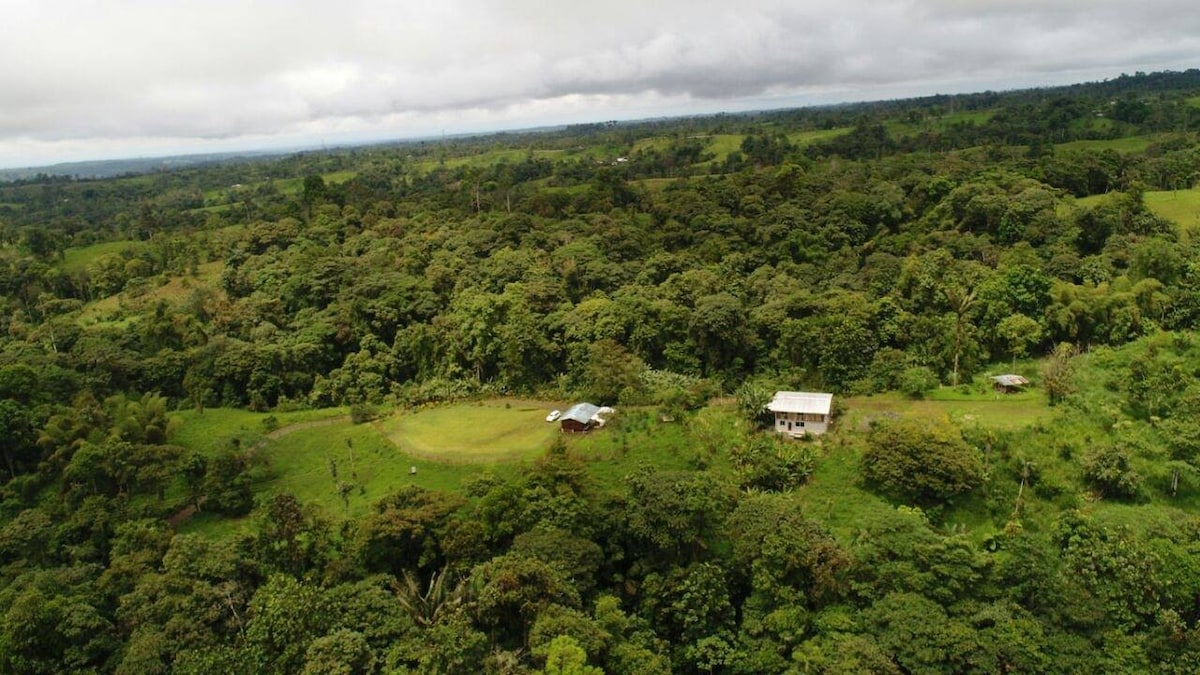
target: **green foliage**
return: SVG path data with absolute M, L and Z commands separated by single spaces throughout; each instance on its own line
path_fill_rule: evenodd
M 867 448 L 862 461 L 862 474 L 866 480 L 888 494 L 911 503 L 926 505 L 940 504 L 972 491 L 983 482 L 984 466 L 979 451 L 966 444 L 958 428 L 945 421 L 903 418 L 896 420 L 881 420 L 874 422 L 867 439 Z
M 756 435 L 745 442 L 730 449 L 731 460 L 740 477 L 742 488 L 766 491 L 786 491 L 798 487 L 807 481 L 812 472 L 815 461 L 814 452 L 810 446 L 787 439 L 781 439 L 775 433 Z
M 1091 450 L 1083 460 L 1084 476 L 1091 486 L 1103 495 L 1121 499 L 1129 499 L 1137 496 L 1141 481 L 1137 473 L 1132 469 L 1130 456 L 1126 451 L 1114 445 L 1104 445 Z
M 930 368 L 920 366 L 905 369 L 900 376 L 898 384 L 898 389 L 907 396 L 916 399 L 922 398 L 930 391 L 936 388 L 940 383 L 938 377 Z
M 615 672 L 1196 672 L 1200 478 L 1196 338 L 1188 332 L 1200 319 L 1200 269 L 1194 261 L 1195 144 L 1197 72 L 1133 75 L 1075 87 L 556 130 L 211 164 L 104 180 L 40 177 L 0 185 L 0 592 L 0 670 L 7 672 Z M 806 444 L 751 434 L 775 385 L 837 391 L 847 409 L 835 433 Z M 543 419 L 574 392 L 622 407 L 603 430 L 566 439 Z M 971 380 L 1002 362 L 1042 375 L 1036 389 L 1005 397 Z M 894 506 L 863 487 L 921 508 Z

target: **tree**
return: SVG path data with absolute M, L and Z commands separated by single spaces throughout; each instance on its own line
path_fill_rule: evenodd
M 213 512 L 236 516 L 249 513 L 253 506 L 253 496 L 251 490 L 249 471 L 249 457 L 237 448 L 229 448 L 207 461 L 203 485 L 205 497 L 203 504 L 205 508 Z
M 1093 450 L 1084 459 L 1084 475 L 1087 481 L 1103 495 L 1128 499 L 1136 496 L 1140 484 L 1139 476 L 1132 468 L 1129 454 L 1115 445 L 1103 445 Z
M 1013 367 L 1015 368 L 1016 360 L 1025 356 L 1029 348 L 1040 342 L 1042 335 L 1042 329 L 1039 323 L 1020 313 L 1010 315 L 1002 320 L 996 327 L 996 332 L 1006 343 L 1013 360 Z
M 1074 369 L 1073 358 L 1077 352 L 1073 344 L 1067 343 L 1060 343 L 1055 348 L 1049 358 L 1043 366 L 1041 371 L 1043 387 L 1047 393 L 1050 405 L 1055 406 L 1074 391 Z
M 566 635 L 561 635 L 553 639 L 546 649 L 546 665 L 539 673 L 543 675 L 603 675 L 604 670 L 586 664 L 587 655 L 574 638 Z
M 926 393 L 936 388 L 940 384 L 937 376 L 931 369 L 921 366 L 906 368 L 901 374 L 899 383 L 900 391 L 910 398 L 917 399 L 923 398 Z
M 862 471 L 865 479 L 886 493 L 908 502 L 923 505 L 936 505 L 973 490 L 982 483 L 984 468 L 981 453 L 964 441 L 958 428 L 943 420 L 924 420 L 903 418 L 894 420 L 883 419 L 874 422 L 868 434 L 867 448 L 862 461 Z
M 773 398 L 773 390 L 759 382 L 752 380 L 746 380 L 737 390 L 735 394 L 738 410 L 742 417 L 758 430 L 770 427 L 773 422 L 773 414 L 766 408 Z

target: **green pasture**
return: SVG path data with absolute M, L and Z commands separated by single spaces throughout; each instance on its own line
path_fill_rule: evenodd
M 864 488 L 859 479 L 862 451 L 860 445 L 843 442 L 844 434 L 835 433 L 813 442 L 820 454 L 808 483 L 794 492 L 801 511 L 825 524 L 839 541 L 849 544 L 866 524 L 877 520 L 895 508 L 884 500 Z
M 989 121 L 994 114 L 993 110 L 980 110 L 949 113 L 936 116 L 928 116 L 913 122 L 896 119 L 887 121 L 885 125 L 890 135 L 896 137 L 932 131 L 943 131 L 960 124 L 981 125 Z
M 714 155 L 714 162 L 721 163 L 725 161 L 729 154 L 736 151 L 740 151 L 741 145 L 745 138 L 745 134 L 716 134 L 709 137 L 709 141 L 705 149 L 705 153 L 710 153 Z
M 560 424 L 545 422 L 545 415 L 553 408 L 565 410 L 565 405 L 515 399 L 498 399 L 470 403 L 435 407 L 413 412 L 400 412 L 379 422 L 376 426 L 401 452 L 430 460 L 456 464 L 485 463 L 526 459 L 540 455 L 560 432 Z
M 813 130 L 794 132 L 788 134 L 787 136 L 790 143 L 795 146 L 804 147 L 818 142 L 825 141 L 848 133 L 852 130 L 848 128 L 842 128 L 823 130 Z
M 1182 229 L 1186 231 L 1191 231 L 1200 227 L 1200 189 L 1193 188 L 1182 190 L 1145 192 L 1144 197 L 1146 206 L 1154 213 L 1175 223 Z
M 1184 231 L 1191 231 L 1200 226 L 1200 188 L 1160 191 L 1148 191 L 1144 193 L 1144 202 L 1147 208 L 1156 215 L 1176 223 Z M 1101 195 L 1094 195 L 1067 202 L 1077 208 L 1089 208 L 1103 203 L 1112 198 L 1113 193 Z M 1065 211 L 1069 211 L 1070 206 L 1064 206 Z
M 255 454 L 254 460 L 257 477 L 254 487 L 256 494 L 291 493 L 305 503 L 315 504 L 328 513 L 358 515 L 366 512 L 372 504 L 388 494 L 411 485 L 433 490 L 450 492 L 459 490 L 465 478 L 484 470 L 502 474 L 506 469 L 478 464 L 451 463 L 410 455 L 400 450 L 376 424 L 352 424 L 349 419 L 338 417 L 331 422 L 300 429 L 275 439 L 267 439 Z M 349 485 L 345 502 L 339 492 L 339 484 Z
M 926 399 L 914 400 L 895 392 L 869 396 L 857 396 L 845 398 L 846 414 L 841 424 L 843 429 L 863 430 L 874 419 L 901 415 L 946 418 L 962 426 L 978 425 L 996 429 L 1019 429 L 1049 418 L 1051 412 L 1044 394 L 1035 389 L 1015 394 L 1005 394 L 994 392 L 965 394 L 948 387 L 933 391 Z
M 586 433 L 565 435 L 569 450 L 587 462 L 589 472 L 600 487 L 615 491 L 623 490 L 624 478 L 637 467 L 646 466 L 658 470 L 687 470 L 701 468 L 729 468 L 729 448 L 743 435 L 742 425 L 731 408 L 710 406 L 676 421 L 662 422 L 655 410 L 647 408 L 622 408 L 613 415 L 605 427 Z
M 79 314 L 78 321 L 81 325 L 115 324 L 114 323 L 127 324 L 130 320 L 130 314 L 140 311 L 162 300 L 172 303 L 182 302 L 193 291 L 200 288 L 210 288 L 223 295 L 223 291 L 219 289 L 220 276 L 224 268 L 223 260 L 199 264 L 196 276 L 174 276 L 134 297 L 125 291 L 87 303 Z
M 105 256 L 118 255 L 126 251 L 137 252 L 146 247 L 144 242 L 129 240 L 120 240 L 95 244 L 87 246 L 69 248 L 64 253 L 64 257 L 58 267 L 63 271 L 69 273 L 82 272 L 89 266 Z
M 287 426 L 336 419 L 346 416 L 348 410 L 340 408 L 269 413 L 227 408 L 206 408 L 202 411 L 193 409 L 177 411 L 171 414 L 172 423 L 177 426 L 170 442 L 210 456 L 221 450 L 236 446 L 247 450 L 273 432 L 281 438 L 285 437 Z M 273 418 L 275 423 L 268 425 L 268 420 Z
M 416 162 L 415 167 L 418 173 L 428 173 L 440 168 L 453 169 L 463 167 L 484 167 L 502 163 L 514 164 L 522 162 L 531 155 L 536 159 L 560 159 L 569 155 L 578 155 L 582 157 L 590 157 L 599 156 L 600 148 L 587 148 L 578 153 L 570 150 L 554 149 L 501 148 L 467 155 L 432 157 L 427 156 Z
M 276 189 L 283 195 L 299 195 L 303 188 L 305 177 L 293 177 L 295 178 L 275 179 L 272 182 Z M 357 171 L 338 171 L 321 174 L 325 184 L 339 184 L 349 181 L 357 175 Z
M 1150 135 L 1132 136 L 1123 138 L 1099 140 L 1079 140 L 1055 145 L 1056 150 L 1089 150 L 1093 151 L 1114 150 L 1123 154 L 1142 152 L 1154 143 L 1162 140 L 1165 136 L 1161 134 L 1154 134 Z

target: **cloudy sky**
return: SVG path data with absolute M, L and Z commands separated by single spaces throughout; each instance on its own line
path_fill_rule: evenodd
M 1140 71 L 1200 67 L 1200 14 L 1190 0 L 590 0 L 317 0 L 4 0 L 0 36 L 0 168 L 64 161 L 356 142 L 576 122 L 782 107 L 1098 80 Z

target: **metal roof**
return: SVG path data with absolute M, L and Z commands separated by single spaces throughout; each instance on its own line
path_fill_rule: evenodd
M 810 414 L 829 415 L 832 399 L 832 393 L 793 392 L 789 391 L 778 391 L 767 407 L 768 411 L 775 412 L 802 413 Z
M 587 424 L 593 419 L 591 418 L 599 412 L 599 406 L 584 402 L 573 406 L 561 415 L 560 420 L 573 420 L 582 424 Z
M 1002 374 L 1004 375 L 993 376 L 991 379 L 996 383 L 1007 387 L 1028 385 L 1030 383 L 1025 377 L 1013 374 Z

